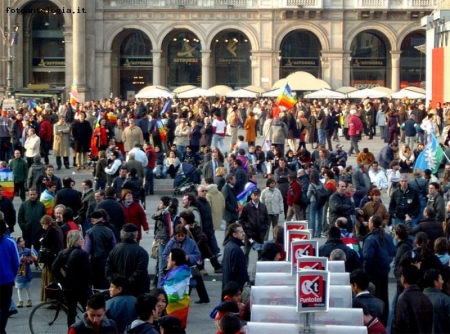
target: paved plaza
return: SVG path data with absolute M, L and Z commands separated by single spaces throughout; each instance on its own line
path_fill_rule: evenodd
M 209 334 L 215 333 L 215 327 L 212 319 L 209 318 L 209 314 L 220 299 L 221 291 L 221 274 L 214 274 L 213 267 L 206 261 L 206 269 L 210 275 L 204 277 L 206 287 L 211 301 L 210 304 L 204 304 L 198 305 L 193 302 L 199 299 L 195 290 L 192 291 L 191 298 L 191 303 L 188 320 L 187 333 L 192 334 L 202 333 Z M 146 212 L 148 221 L 150 225 L 150 232 L 147 236 L 144 232 L 141 241 L 141 246 L 150 252 L 153 240 L 154 221 L 150 218 L 155 211 L 159 203 L 159 198 L 163 195 L 170 195 L 167 191 L 162 192 L 158 188 L 158 184 L 164 183 L 164 187 L 160 187 L 160 189 L 168 189 L 165 185 L 170 181 L 166 180 L 155 180 L 155 195 L 147 196 L 146 201 Z M 7 333 L 29 333 L 28 318 L 32 308 L 22 308 L 17 315 L 12 316 L 8 322 Z M 61 178 L 69 174 L 76 182 L 76 188 L 80 191 L 81 181 L 88 178 L 93 179 L 92 170 L 84 170 L 76 171 L 74 167 L 69 170 L 62 169 L 58 171 L 55 168 L 55 174 Z M 360 149 L 367 147 L 376 157 L 381 149 L 385 145 L 381 139 L 377 136 L 372 141 L 365 138 L 360 142 Z M 34 271 L 35 277 L 32 282 L 31 294 L 33 305 L 39 304 L 40 290 L 40 272 Z M 392 299 L 394 293 L 395 287 L 394 279 L 391 273 L 389 289 L 389 294 Z M 250 258 L 249 271 L 251 271 L 256 262 L 256 252 L 250 252 Z M 156 263 L 154 259 L 150 259 L 148 271 L 152 276 L 155 272 L 155 267 Z M 224 238 L 224 231 L 216 231 L 216 237 L 220 246 Z M 344 150 L 348 151 L 351 143 L 344 138 L 340 137 L 341 142 L 344 146 Z M 356 155 L 349 157 L 347 165 L 356 165 Z M 17 212 L 21 203 L 20 198 L 14 198 L 14 205 Z M 259 176 L 258 184 L 261 188 L 265 188 L 265 179 Z M 16 229 L 12 236 L 19 236 L 21 232 L 17 224 Z M 49 162 L 55 165 L 55 158 L 52 154 Z M 383 202 L 388 205 L 388 198 L 384 194 Z M 327 238 L 320 238 L 318 243 L 323 244 Z M 17 293 L 14 289 L 13 299 L 17 301 Z M 261 144 L 263 139 L 260 136 L 257 140 L 257 144 Z M 225 141 L 226 147 L 229 147 L 229 136 Z M 245 135 L 244 130 L 239 130 L 239 134 Z M 333 146 L 337 143 L 333 141 Z M 279 221 L 283 221 L 282 216 Z

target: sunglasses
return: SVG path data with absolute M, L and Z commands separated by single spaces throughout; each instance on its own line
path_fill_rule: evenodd
M 207 190 L 201 190 L 198 192 L 203 192 L 201 193 L 206 192 L 207 192 Z

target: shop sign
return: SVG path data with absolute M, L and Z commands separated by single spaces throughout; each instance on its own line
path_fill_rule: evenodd
M 291 274 L 294 276 L 298 269 L 298 262 L 300 258 L 305 256 L 309 257 L 313 256 L 314 257 L 318 256 L 318 241 L 310 240 L 301 240 L 299 241 L 294 241 L 291 243 L 290 250 L 289 254 L 292 254 L 291 261 Z
M 65 65 L 65 58 L 33 58 L 32 62 L 32 66 L 37 67 L 64 67 Z
M 385 67 L 386 65 L 386 59 L 382 58 L 384 59 L 358 58 L 352 58 L 351 65 L 355 67 Z
M 315 67 L 319 66 L 319 59 L 317 58 L 282 58 L 281 62 L 281 66 L 288 67 Z
M 152 67 L 153 65 L 153 63 L 152 58 L 131 58 L 125 57 L 127 58 L 121 58 L 120 61 L 120 66 L 123 67 Z
M 297 312 L 305 313 L 306 312 L 324 312 L 328 311 L 329 305 L 329 272 L 325 271 L 306 270 L 297 272 L 297 282 L 296 286 L 297 290 Z

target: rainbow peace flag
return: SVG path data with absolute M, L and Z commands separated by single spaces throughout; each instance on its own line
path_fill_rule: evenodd
M 157 121 L 156 119 L 156 123 L 160 137 L 161 141 L 164 142 L 166 138 L 166 130 L 162 121 L 158 119 Z
M 284 89 L 281 94 L 277 97 L 276 104 L 279 106 L 283 106 L 290 110 L 295 104 L 297 102 L 295 97 L 288 84 L 287 83 Z
M 48 189 L 45 189 L 41 194 L 40 198 L 40 202 L 44 204 L 46 210 L 46 214 L 50 216 L 52 216 L 55 199 L 55 195 L 51 193 Z
M 109 111 L 107 114 L 108 122 L 109 120 L 110 124 L 114 124 L 114 126 L 117 122 L 117 118 L 118 119 L 116 114 L 112 111 Z
M 9 168 L 5 168 L 0 170 L 0 185 L 2 186 L 3 190 L 3 196 L 11 200 L 13 200 L 14 196 L 14 184 L 13 179 L 14 181 L 13 171 L 9 170 Z
M 162 285 L 168 297 L 168 304 L 166 310 L 168 315 L 177 317 L 181 322 L 181 328 L 185 328 L 187 324 L 187 320 L 190 302 L 189 291 L 189 286 L 191 274 L 190 268 L 186 265 L 182 265 L 168 271 L 166 275 L 162 279 Z
M 79 94 L 78 96 L 77 86 L 75 82 L 74 82 L 71 87 L 69 92 L 70 98 L 70 104 L 74 107 L 76 107 L 79 100 Z
M 38 111 L 42 111 L 42 108 L 38 105 L 34 99 L 30 99 L 29 104 L 30 102 L 30 107 L 31 109 L 34 108 Z
M 257 187 L 254 183 L 250 182 L 247 182 L 244 189 L 237 197 L 238 205 L 238 209 L 240 213 L 242 209 L 245 204 L 246 204 L 248 196 L 250 196 L 251 193 L 253 189 L 256 189 Z

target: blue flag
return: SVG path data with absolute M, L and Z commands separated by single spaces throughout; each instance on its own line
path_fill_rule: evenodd
M 442 161 L 443 155 L 444 157 L 444 152 L 437 139 L 434 133 L 431 133 L 431 141 L 420 154 L 417 158 L 414 167 L 416 169 L 420 169 L 423 171 L 426 169 L 430 169 L 433 174 L 437 172 Z
M 31 110 L 32 108 L 36 108 L 38 106 L 35 100 L 34 99 L 30 99 L 29 102 Z
M 168 99 L 161 111 L 160 115 L 162 115 L 171 109 L 171 103 L 172 103 L 171 99 Z

